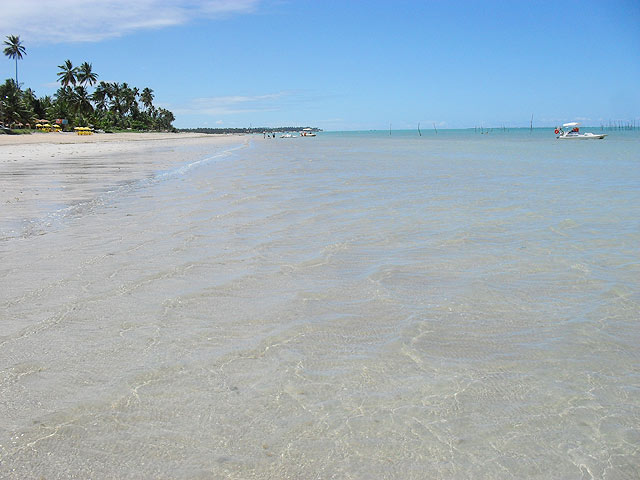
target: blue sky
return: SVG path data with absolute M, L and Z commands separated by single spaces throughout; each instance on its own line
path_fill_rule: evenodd
M 55 93 L 57 66 L 69 58 L 76 65 L 88 60 L 102 80 L 125 82 L 140 88 L 149 87 L 155 91 L 155 103 L 176 113 L 176 127 L 218 127 L 311 125 L 330 130 L 388 129 L 414 128 L 419 121 L 426 128 L 434 123 L 443 129 L 483 126 L 528 126 L 531 114 L 539 127 L 576 119 L 595 126 L 613 120 L 640 121 L 640 1 L 405 1 L 171 0 L 53 0 L 3 0 L 0 21 L 0 36 L 20 35 L 28 54 L 19 64 L 19 81 L 40 95 Z M 0 78 L 14 78 L 14 62 L 0 58 Z

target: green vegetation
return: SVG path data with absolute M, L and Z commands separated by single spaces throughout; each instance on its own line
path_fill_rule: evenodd
M 125 83 L 98 81 L 98 74 L 94 72 L 91 63 L 85 62 L 75 68 L 70 59 L 58 66 L 57 76 L 61 86 L 53 96 L 38 97 L 30 87 L 23 91 L 18 81 L 17 68 L 17 60 L 22 58 L 27 53 L 18 36 L 9 36 L 5 42 L 4 55 L 16 61 L 16 79 L 7 79 L 0 87 L 0 126 L 15 128 L 35 128 L 36 124 L 43 120 L 51 124 L 58 119 L 67 119 L 66 129 L 88 125 L 108 131 L 117 130 L 147 131 L 152 130 L 174 130 L 172 124 L 175 118 L 172 112 L 163 108 L 156 108 L 153 104 L 153 90 L 147 87 L 140 92 L 138 88 L 132 87 Z

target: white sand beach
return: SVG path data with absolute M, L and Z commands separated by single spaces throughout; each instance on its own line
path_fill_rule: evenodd
M 202 157 L 225 148 L 245 143 L 249 137 L 184 133 L 133 133 L 99 134 L 80 136 L 73 133 L 37 133 L 29 135 L 0 135 L 0 204 L 2 208 L 2 231 L 6 230 L 8 224 L 39 216 L 53 205 L 67 206 L 91 197 L 109 187 L 147 177 L 153 174 Z
M 162 133 L 158 132 L 140 133 L 121 133 L 105 134 L 81 135 L 71 132 L 52 132 L 48 133 L 40 132 L 34 132 L 33 134 L 15 135 L 0 135 L 0 146 L 10 145 L 55 144 L 101 143 L 117 143 L 137 141 L 162 140 L 168 140 L 209 137 L 216 138 L 229 137 L 225 135 L 209 135 L 193 133 Z

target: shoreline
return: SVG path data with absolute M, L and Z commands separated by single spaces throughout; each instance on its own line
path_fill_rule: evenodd
M 0 135 L 0 203 L 4 213 L 0 221 L 0 238 L 9 238 L 22 235 L 26 225 L 36 219 L 40 219 L 55 210 L 89 200 L 116 185 L 151 177 L 156 173 L 176 167 L 248 142 L 249 138 L 238 135 L 221 135 L 178 133 L 134 133 L 100 134 L 81 136 L 71 133 L 48 133 L 25 135 Z
M 221 135 L 211 134 L 189 133 L 149 132 L 144 133 L 132 132 L 108 133 L 95 133 L 91 135 L 78 135 L 73 132 L 35 132 L 30 134 L 0 135 L 0 150 L 3 146 L 16 145 L 51 144 L 71 144 L 125 142 L 142 141 L 173 140 L 180 139 L 212 137 L 217 138 L 237 136 L 241 135 Z

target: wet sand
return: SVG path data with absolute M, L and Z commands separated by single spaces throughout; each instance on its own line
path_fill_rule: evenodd
M 185 133 L 127 133 L 81 136 L 71 133 L 38 133 L 29 135 L 0 135 L 0 203 L 3 213 L 0 219 L 0 235 L 4 237 L 19 234 L 24 223 L 44 215 L 49 211 L 78 203 L 116 186 L 152 175 L 247 142 L 249 137 L 243 136 L 209 135 Z
M 139 133 L 124 133 L 106 134 L 78 135 L 72 132 L 54 132 L 48 133 L 40 132 L 36 132 L 31 134 L 17 135 L 0 135 L 0 146 L 11 145 L 56 144 L 112 143 L 118 143 L 136 141 L 163 140 L 169 140 L 193 138 L 202 138 L 206 137 L 215 138 L 226 138 L 229 136 L 223 135 L 211 135 L 192 133 L 163 133 L 159 132 Z

